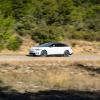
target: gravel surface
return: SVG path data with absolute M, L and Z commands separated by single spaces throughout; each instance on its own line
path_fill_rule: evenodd
M 16 56 L 12 55 L 1 55 L 0 58 L 0 62 L 4 62 L 7 61 L 5 62 L 14 61 L 22 61 L 20 62 L 29 61 L 60 61 L 58 62 L 63 61 L 100 61 L 100 55 L 73 55 L 69 57 L 53 57 L 55 56 L 51 57 L 36 57 L 28 56 L 14 55 Z

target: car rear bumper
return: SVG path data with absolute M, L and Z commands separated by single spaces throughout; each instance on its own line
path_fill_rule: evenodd
M 73 53 L 70 53 L 71 56 Z
M 71 49 L 69 51 L 71 56 L 73 54 L 73 50 Z

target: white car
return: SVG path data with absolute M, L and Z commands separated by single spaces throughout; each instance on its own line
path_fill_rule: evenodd
M 61 43 L 49 42 L 50 43 L 45 43 L 40 45 L 36 47 L 32 47 L 29 52 L 30 55 L 36 55 L 41 56 L 45 56 L 45 57 L 49 55 L 59 55 L 68 56 L 72 54 L 73 53 L 72 48 L 65 44 Z

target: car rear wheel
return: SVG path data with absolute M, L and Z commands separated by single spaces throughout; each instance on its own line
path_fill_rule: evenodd
M 41 51 L 41 55 L 42 57 L 46 57 L 47 56 L 47 52 L 48 51 L 45 50 Z
M 67 49 L 64 53 L 64 57 L 68 57 L 70 54 L 70 53 Z

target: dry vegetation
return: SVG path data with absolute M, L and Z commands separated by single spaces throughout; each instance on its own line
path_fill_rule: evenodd
M 68 40 L 67 40 L 63 41 L 63 42 L 72 46 L 74 53 L 75 54 L 81 54 L 92 55 L 90 54 L 100 55 L 100 42 L 91 42 L 79 40 L 70 40 L 72 41 Z M 23 38 L 23 44 L 19 50 L 15 51 L 11 51 L 7 50 L 7 49 L 0 52 L 0 55 L 24 55 L 28 54 L 29 49 L 33 46 L 39 45 L 38 44 L 31 40 L 30 37 L 25 37 L 27 38 Z
M 0 79 L 3 83 L 3 85 L 10 86 L 12 89 L 17 90 L 21 92 L 29 91 L 30 92 L 44 90 L 50 90 L 54 89 L 59 90 L 74 90 L 89 91 L 93 91 L 100 90 L 100 62 L 63 62 L 63 61 L 59 63 L 58 62 L 52 63 L 48 61 L 44 62 L 26 62 L 22 63 L 24 62 L 0 63 Z
M 73 48 L 75 54 L 88 54 L 89 55 L 93 54 L 97 55 L 95 54 L 100 55 L 100 42 L 95 42 L 97 41 L 92 42 L 79 40 L 70 40 L 72 41 L 68 40 L 67 39 L 66 43 L 69 43 Z

